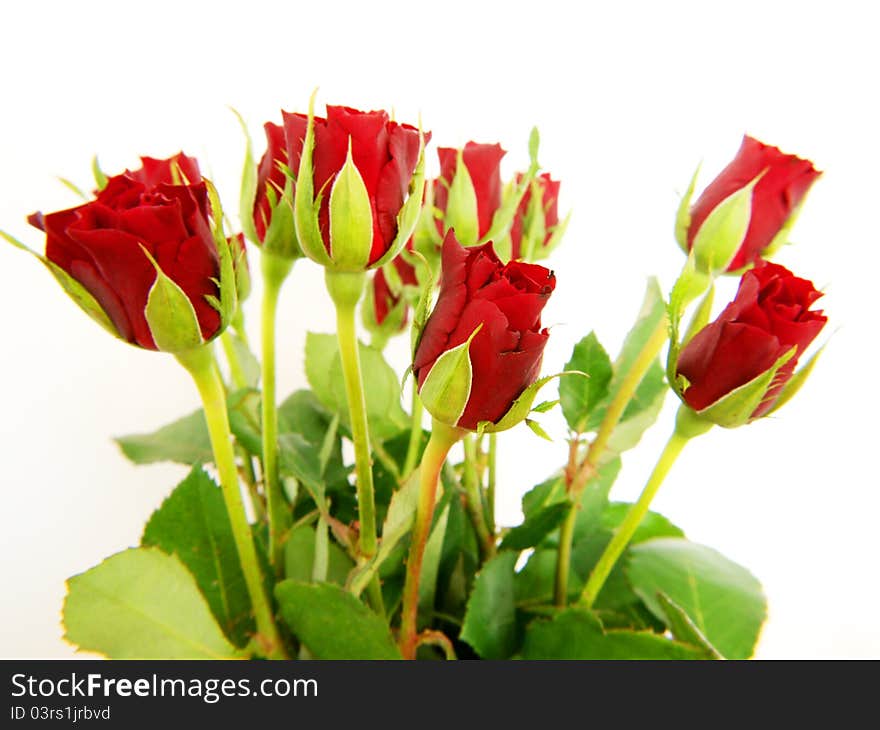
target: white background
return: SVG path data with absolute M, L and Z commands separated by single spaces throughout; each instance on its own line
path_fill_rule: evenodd
M 562 207 L 576 211 L 565 242 L 553 262 L 560 282 L 544 319 L 554 326 L 543 370 L 559 371 L 576 340 L 592 329 L 615 352 L 637 309 L 646 277 L 656 273 L 668 290 L 682 261 L 671 234 L 678 197 L 698 161 L 703 160 L 703 185 L 734 155 L 744 131 L 810 159 L 823 171 L 781 262 L 825 288 L 831 343 L 804 391 L 774 418 L 731 432 L 717 429 L 690 446 L 654 502 L 695 540 L 711 545 L 750 568 L 765 586 L 771 613 L 758 649 L 759 658 L 880 657 L 877 442 L 878 143 L 876 24 L 857 2 L 617 3 L 529 2 L 189 3 L 7 2 L 0 11 L 0 226 L 40 249 L 43 238 L 23 222 L 26 213 L 72 206 L 77 200 L 53 179 L 57 174 L 89 186 L 89 160 L 96 151 L 108 172 L 136 165 L 139 153 L 163 158 L 183 147 L 216 179 L 229 209 L 236 210 L 243 140 L 227 104 L 242 111 L 260 148 L 264 119 L 279 120 L 279 108 L 304 111 L 311 88 L 320 86 L 320 101 L 366 108 L 394 108 L 398 119 L 415 122 L 420 112 L 437 145 L 500 141 L 508 151 L 504 174 L 525 166 L 527 132 L 536 123 L 542 132 L 541 162 L 562 181 Z M 0 565 L 0 656 L 69 657 L 59 620 L 65 578 L 138 541 L 145 520 L 187 470 L 171 464 L 136 468 L 124 459 L 109 437 L 156 428 L 196 407 L 195 390 L 173 358 L 120 345 L 80 313 L 41 266 L 22 253 L 0 243 Z M 303 386 L 302 349 L 306 329 L 333 332 L 330 305 L 315 265 L 299 264 L 283 292 L 279 328 L 280 392 Z M 565 452 L 561 415 L 543 419 L 557 443 L 542 443 L 523 427 L 501 441 L 500 521 L 516 524 L 521 494 L 560 464 Z M 625 500 L 637 495 L 670 428 L 675 405 L 671 396 L 659 423 L 627 459 L 613 496 Z M 257 338 L 258 290 L 248 304 L 251 334 Z M 400 370 L 405 366 L 406 344 L 400 339 L 389 350 Z

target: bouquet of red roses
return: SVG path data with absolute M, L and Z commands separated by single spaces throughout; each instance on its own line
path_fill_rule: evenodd
M 567 230 L 558 210 L 560 183 L 539 168 L 537 130 L 528 141 L 528 165 L 505 184 L 500 174 L 501 145 L 468 143 L 463 149 L 438 148 L 440 175 L 431 181 L 425 172 L 430 133 L 377 112 L 328 105 L 325 118 L 314 114 L 314 98 L 307 113 L 282 113 L 281 124 L 265 123 L 266 150 L 257 164 L 248 139 L 237 229 L 196 160 L 182 153 L 109 177 L 94 165 L 96 190 L 77 207 L 28 218 L 45 236 L 45 254 L 35 253 L 7 234 L 2 237 L 35 255 L 83 310 L 111 334 L 139 348 L 172 354 L 189 371 L 204 407 L 153 433 L 118 438 L 123 453 L 136 464 L 168 459 L 193 468 L 149 519 L 140 544 L 70 579 L 62 616 L 67 639 L 82 649 L 115 658 L 492 659 L 747 658 L 752 654 L 767 611 L 759 582 L 744 568 L 688 538 L 649 505 L 685 445 L 714 426 L 736 428 L 775 412 L 801 388 L 817 357 L 804 355 L 826 323 L 814 285 L 770 260 L 787 238 L 817 172 L 811 163 L 746 136 L 736 157 L 694 200 L 696 173 L 679 207 L 674 233 L 686 256 L 667 297 L 652 279 L 636 320 L 613 360 L 592 332 L 576 343 L 564 372 L 541 374 L 542 355 L 550 334 L 541 315 L 558 277 L 544 265 Z M 296 261 L 305 257 L 321 266 L 337 323 L 336 334 L 310 333 L 304 352 L 309 388 L 278 398 L 275 323 L 279 293 Z M 547 478 L 523 496 L 523 523 L 500 527 L 494 514 L 503 433 L 522 424 L 547 439 L 539 418 L 564 417 L 569 436 Z M 610 501 L 623 456 L 653 423 L 670 389 L 681 402 L 673 431 L 636 503 Z M 241 308 L 251 289 L 246 240 L 258 250 L 263 283 L 261 342 L 252 348 Z M 382 355 L 387 341 L 409 331 L 412 360 L 397 370 Z M 739 276 L 737 294 L 713 319 L 716 280 Z M 358 340 L 358 310 L 371 344 Z M 538 397 L 555 386 L 559 396 Z

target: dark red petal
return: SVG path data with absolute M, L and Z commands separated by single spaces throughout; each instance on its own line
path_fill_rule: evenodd
M 715 322 L 702 330 L 685 346 L 678 359 L 677 372 L 687 378 L 691 385 L 683 393 L 684 400 L 695 410 L 702 410 L 737 388 L 749 382 L 773 366 L 786 350 L 776 337 L 758 328 L 746 324 L 731 322 Z
M 463 152 L 463 161 L 469 172 L 476 192 L 479 223 L 479 237 L 482 238 L 489 230 L 495 213 L 501 205 L 502 193 L 502 183 L 500 173 L 500 163 L 502 158 L 506 153 L 499 144 L 480 144 L 469 142 L 465 146 Z
M 161 184 L 196 184 L 202 180 L 197 159 L 179 153 L 167 159 L 157 159 L 149 157 L 141 157 L 142 167 L 133 171 L 126 171 L 125 175 L 141 183 L 148 189 L 154 188 Z
M 258 166 L 256 194 L 254 204 L 254 224 L 259 240 L 263 241 L 271 219 L 271 205 L 267 193 L 267 187 L 272 187 L 275 192 L 274 200 L 279 200 L 286 185 L 287 177 L 278 164 L 288 165 L 288 157 L 284 128 L 279 125 L 268 122 L 264 125 L 267 142 L 267 148 L 262 157 Z

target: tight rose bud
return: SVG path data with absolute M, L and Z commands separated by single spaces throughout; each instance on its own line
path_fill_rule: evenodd
M 376 320 L 379 325 L 383 324 L 389 312 L 400 302 L 404 302 L 404 315 L 399 328 L 403 328 L 406 322 L 406 310 L 402 292 L 395 293 L 390 286 L 383 269 L 378 269 L 373 280 L 373 295 Z M 400 255 L 394 259 L 391 264 L 396 271 L 396 275 L 401 286 L 407 286 L 418 287 L 418 283 L 415 268 Z
M 372 337 L 372 346 L 383 349 L 389 338 L 403 332 L 407 324 L 409 305 L 404 288 L 411 287 L 414 291 L 418 284 L 415 269 L 401 255 L 385 266 L 376 270 L 375 274 L 368 287 L 368 294 L 363 304 L 363 324 Z M 390 283 L 385 271 L 392 266 L 394 281 Z
M 462 247 L 450 230 L 443 243 L 441 284 L 438 301 L 423 330 L 414 354 L 413 369 L 426 408 L 439 421 L 465 429 L 477 430 L 482 422 L 499 423 L 515 402 L 537 378 L 549 332 L 541 327 L 541 313 L 556 284 L 554 273 L 543 267 L 514 261 L 504 265 L 496 255 L 491 243 L 469 248 Z
M 723 426 L 738 426 L 765 415 L 773 408 L 793 374 L 799 358 L 820 332 L 828 319 L 819 311 L 809 308 L 821 295 L 810 281 L 796 277 L 784 267 L 772 263 L 761 262 L 743 275 L 735 298 L 716 320 L 699 331 L 683 348 L 677 361 L 677 374 L 685 378 L 680 396 L 689 407 L 708 420 Z
M 255 236 L 256 241 L 262 248 L 286 259 L 292 259 L 300 255 L 294 226 L 292 206 L 292 182 L 288 174 L 288 154 L 285 133 L 282 126 L 267 122 L 264 126 L 267 142 L 267 148 L 257 168 L 257 180 L 252 213 L 254 227 L 249 235 Z
M 309 116 L 283 112 L 288 158 L 298 181 L 295 187 L 297 232 L 304 252 L 318 263 L 342 271 L 361 271 L 378 266 L 396 255 L 410 236 L 416 223 L 424 180 L 417 172 L 421 151 L 420 133 L 415 127 L 391 121 L 385 111 L 365 112 L 342 106 L 327 106 L 327 118 L 313 117 L 313 133 L 308 140 Z M 403 215 L 405 202 L 411 202 Z M 419 190 L 410 190 L 416 183 Z
M 693 249 L 699 266 L 706 271 L 737 271 L 772 253 L 784 243 L 801 204 L 811 186 L 820 174 L 810 161 L 786 154 L 749 136 L 745 136 L 736 157 L 705 190 L 687 214 L 686 207 L 680 214 L 685 217 L 677 225 L 679 241 L 689 251 Z
M 463 149 L 445 148 L 437 149 L 442 173 L 434 185 L 434 205 L 443 215 L 443 220 L 436 222 L 442 236 L 449 229 L 455 229 L 457 239 L 467 246 L 476 244 L 490 229 L 494 217 L 502 203 L 502 184 L 500 172 L 500 161 L 506 153 L 499 144 L 480 144 L 470 141 Z M 464 163 L 459 167 L 459 159 Z
M 547 256 L 558 240 L 554 235 L 559 225 L 558 210 L 558 200 L 560 181 L 553 181 L 549 173 L 543 173 L 537 177 L 526 191 L 517 209 L 510 231 L 512 259 L 537 260 Z M 516 174 L 516 183 L 520 182 L 523 176 L 520 172 Z
M 220 296 L 221 262 L 208 214 L 209 200 L 207 185 L 201 178 L 196 161 L 181 154 L 165 161 L 142 157 L 143 168 L 110 178 L 94 200 L 74 208 L 49 214 L 36 213 L 29 218 L 30 223 L 46 233 L 46 259 L 67 289 L 87 311 L 126 341 L 146 349 L 176 351 L 188 350 L 218 335 L 221 329 Z

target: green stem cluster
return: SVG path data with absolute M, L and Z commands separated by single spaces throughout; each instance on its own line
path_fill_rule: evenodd
M 401 626 L 399 638 L 399 645 L 404 659 L 415 659 L 417 644 L 417 621 L 420 577 L 424 554 L 432 522 L 440 472 L 450 449 L 466 432 L 435 420 L 432 425 L 431 436 L 423 454 L 419 470 L 419 496 L 407 563 L 401 615 Z
M 358 551 L 360 560 L 365 563 L 377 552 L 377 533 L 375 499 L 372 470 L 370 441 L 356 327 L 356 307 L 364 289 L 366 275 L 362 272 L 340 272 L 327 268 L 325 272 L 326 286 L 336 308 L 337 334 L 355 453 L 356 486 L 358 503 L 359 531 Z M 371 605 L 378 614 L 385 615 L 380 584 L 376 575 L 367 587 L 367 592 Z

